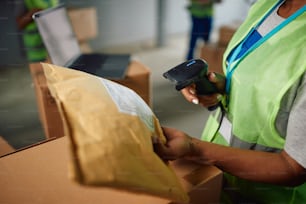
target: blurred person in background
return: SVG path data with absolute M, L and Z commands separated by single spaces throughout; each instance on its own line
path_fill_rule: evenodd
M 306 78 L 306 0 L 258 0 L 251 8 L 246 19 L 233 36 L 223 56 L 223 69 L 225 76 L 212 72 L 208 73 L 208 79 L 218 87 L 219 93 L 206 96 L 196 95 L 195 84 L 181 90 L 184 97 L 190 102 L 208 107 L 214 106 L 221 101 L 221 107 L 212 114 L 206 123 L 202 136 L 202 140 L 190 136 L 179 130 L 164 127 L 163 130 L 167 140 L 166 144 L 155 144 L 155 151 L 162 158 L 166 160 L 172 160 L 180 158 L 187 158 L 200 163 L 214 165 L 221 169 L 224 173 L 224 179 L 222 195 L 222 202 L 227 203 L 306 203 Z
M 16 10 L 17 16 L 16 20 L 18 28 L 22 33 L 22 39 L 23 45 L 27 58 L 28 62 L 37 62 L 46 60 L 48 55 L 42 40 L 39 33 L 38 29 L 32 17 L 34 13 L 47 8 L 53 7 L 59 4 L 59 0 L 26 0 L 22 1 L 16 1 Z
M 196 47 L 198 40 L 198 39 L 202 39 L 205 43 L 209 43 L 210 39 L 211 32 L 213 27 L 213 13 L 214 9 L 213 7 L 215 2 L 218 3 L 222 1 L 220 0 L 190 0 L 190 2 L 187 8 L 190 14 L 191 22 L 191 31 L 190 31 L 188 52 L 186 58 L 188 60 L 193 59 L 194 57 Z

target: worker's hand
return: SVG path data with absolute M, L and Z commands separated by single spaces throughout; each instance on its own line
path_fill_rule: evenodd
M 44 9 L 39 8 L 34 8 L 30 10 L 25 13 L 24 13 L 20 15 L 16 18 L 17 25 L 19 30 L 22 30 L 28 25 L 32 22 L 33 22 L 33 17 L 32 19 L 33 14 Z
M 208 77 L 209 81 L 210 81 L 215 84 L 215 85 L 219 91 L 219 93 L 217 93 L 209 95 L 197 95 L 196 90 L 196 85 L 194 84 L 188 86 L 181 90 L 181 92 L 187 101 L 191 102 L 195 104 L 200 104 L 205 107 L 210 107 L 214 106 L 219 103 L 219 102 L 222 98 L 222 94 L 224 94 L 225 90 L 225 76 L 217 73 L 212 72 L 208 72 Z
M 163 143 L 158 142 L 154 144 L 154 151 L 164 160 L 173 160 L 188 156 L 192 153 L 192 138 L 183 132 L 172 128 L 168 128 L 164 127 L 162 129 L 165 136 L 167 140 L 166 144 L 161 144 Z

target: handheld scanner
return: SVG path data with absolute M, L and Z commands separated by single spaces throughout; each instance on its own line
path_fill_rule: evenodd
M 204 60 L 200 59 L 194 59 L 187 61 L 178 65 L 164 73 L 163 76 L 170 81 L 175 83 L 175 87 L 178 91 L 194 83 L 196 84 L 196 90 L 198 95 L 209 95 L 218 92 L 218 91 L 214 84 L 209 81 L 207 77 L 208 65 Z

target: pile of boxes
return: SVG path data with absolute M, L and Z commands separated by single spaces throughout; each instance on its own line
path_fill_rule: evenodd
M 208 63 L 209 67 L 209 70 L 212 71 L 219 73 L 223 73 L 222 68 L 222 63 L 223 55 L 227 46 L 233 35 L 239 26 L 241 24 L 238 22 L 234 22 L 227 25 L 220 26 L 218 34 L 218 40 L 216 43 L 208 44 L 203 45 L 200 52 L 200 58 L 204 59 Z
M 75 33 L 82 51 L 84 53 L 88 53 L 92 51 L 92 50 L 88 43 L 89 40 L 92 39 L 96 38 L 98 34 L 97 17 L 96 9 L 92 7 L 87 7 L 83 8 L 69 8 L 67 9 L 69 18 L 70 18 L 72 27 Z

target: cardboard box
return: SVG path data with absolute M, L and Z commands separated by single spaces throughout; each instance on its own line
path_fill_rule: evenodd
M 30 69 L 35 89 L 37 102 L 39 113 L 39 117 L 42 123 L 46 138 L 60 137 L 64 135 L 64 130 L 61 118 L 55 101 L 48 89 L 45 76 L 42 67 L 40 63 L 30 63 Z M 129 66 L 125 78 L 121 80 L 113 80 L 116 82 L 123 85 L 128 87 L 135 91 L 139 95 L 140 95 L 145 102 L 151 107 L 151 93 L 150 70 L 144 65 L 136 61 L 132 61 Z
M 79 42 L 79 45 L 82 53 L 92 53 L 93 51 L 93 50 L 90 46 L 88 42 L 84 41 L 83 42 Z
M 4 138 L 0 136 L 0 157 L 7 154 L 14 152 L 15 150 Z
M 38 204 L 51 204 L 55 203 L 60 204 L 68 204 L 66 203 L 81 204 L 87 203 L 94 204 L 105 204 L 109 203 L 116 204 L 128 203 L 143 204 L 173 204 L 171 201 L 157 197 L 140 194 L 131 193 L 108 188 L 82 186 L 74 182 L 68 178 L 68 162 L 69 160 L 68 137 L 61 137 L 21 151 L 0 158 L 0 203 L 13 204 L 25 203 Z M 218 203 L 219 199 L 222 179 L 222 172 L 214 166 L 204 166 L 200 167 L 194 163 L 181 160 L 170 163 L 181 180 L 184 187 L 189 193 L 192 204 Z
M 60 137 L 64 135 L 64 130 L 61 118 L 60 119 L 60 114 L 57 108 L 56 102 L 49 91 L 48 86 L 47 88 L 46 80 L 42 67 L 40 63 L 32 63 L 34 64 L 30 64 L 30 70 L 35 89 L 36 98 L 38 109 L 39 115 L 45 134 L 46 138 L 49 139 L 55 137 Z
M 226 25 L 220 26 L 219 30 L 218 45 L 218 46 L 222 47 L 226 47 L 230 41 L 232 37 L 238 28 L 241 24 L 242 23 L 238 21 L 234 21 Z
M 215 44 L 206 44 L 208 45 L 204 45 L 201 49 L 201 58 L 205 60 L 208 64 L 208 68 L 211 72 L 212 71 L 219 73 L 223 73 L 222 67 L 222 63 L 223 55 L 225 51 L 225 47 L 219 46 Z
M 222 171 L 214 166 L 204 165 L 200 165 L 190 161 L 182 160 L 178 160 L 170 163 L 170 165 L 174 168 L 175 172 L 179 178 L 184 188 L 188 193 L 190 200 L 189 204 L 194 204 L 219 203 L 221 193 L 222 183 L 222 178 L 223 176 Z M 172 202 L 168 204 L 173 204 Z
M 77 38 L 79 42 L 87 41 L 96 37 L 98 33 L 97 18 L 96 9 L 93 7 L 88 7 L 86 8 L 68 8 L 67 11 L 69 17 L 71 21 L 72 27 L 75 32 Z
M 231 39 L 233 35 L 236 30 L 236 29 L 233 28 L 228 26 L 221 26 L 219 29 L 219 33 L 218 44 L 219 46 L 226 47 Z

